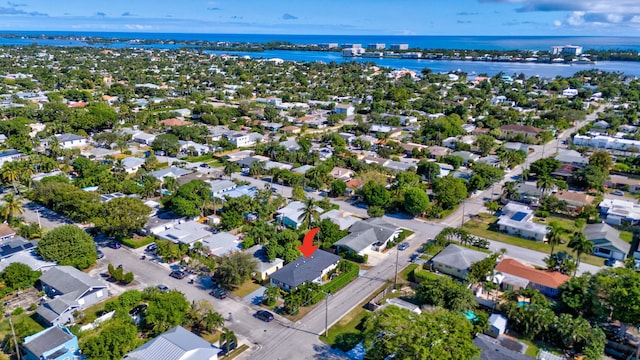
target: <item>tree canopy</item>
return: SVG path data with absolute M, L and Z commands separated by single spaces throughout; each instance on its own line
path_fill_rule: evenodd
M 64 225 L 47 233 L 38 243 L 36 251 L 44 260 L 51 261 L 55 261 L 60 265 L 67 265 L 82 269 L 87 268 L 95 263 L 97 259 L 97 254 L 95 244 L 90 235 L 75 225 Z
M 130 236 L 134 232 L 143 228 L 147 221 L 152 210 L 147 206 L 139 198 L 123 197 L 111 200 L 103 205 L 102 214 L 96 218 L 95 223 L 99 230 L 107 235 L 120 239 Z

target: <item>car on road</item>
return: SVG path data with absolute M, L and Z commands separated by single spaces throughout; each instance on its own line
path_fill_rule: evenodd
M 121 248 L 121 244 L 119 242 L 115 241 L 114 241 L 110 243 L 110 247 L 114 249 L 118 249 Z
M 611 267 L 615 266 L 616 262 L 617 262 L 616 259 L 610 258 L 608 259 L 606 259 L 604 263 L 606 266 L 610 266 Z
M 620 196 L 624 196 L 624 192 L 620 190 L 615 190 L 610 193 L 613 195 Z
M 221 346 L 217 357 L 221 357 L 236 349 L 237 345 L 236 341 L 234 339 L 230 339 Z
M 97 249 L 96 248 L 97 258 L 100 259 L 104 258 L 105 255 L 104 254 L 101 250 Z
M 177 279 L 182 279 L 187 276 L 187 273 L 184 272 L 179 270 L 174 270 L 176 271 L 172 271 L 169 275 L 170 276 Z
M 145 251 L 149 252 L 153 252 L 157 250 L 157 245 L 156 243 L 152 243 L 150 244 L 146 247 Z
M 264 310 L 258 310 L 254 316 L 259 319 L 266 322 L 270 322 L 270 321 L 274 320 L 274 315 L 268 311 Z
M 209 295 L 219 299 L 223 299 L 227 298 L 227 294 L 226 291 L 220 288 L 216 288 L 209 292 Z
M 165 293 L 170 291 L 169 287 L 165 285 L 161 284 L 160 284 L 158 285 L 157 286 L 157 287 L 160 291 Z
M 199 167 L 204 168 L 208 168 L 212 167 L 210 165 L 206 163 L 203 163 L 199 165 Z
M 407 242 L 403 242 L 398 245 L 398 250 L 403 251 L 407 249 L 408 247 L 409 249 L 410 244 Z
M 279 190 L 277 188 L 273 187 L 270 188 L 271 192 L 275 193 Z
M 141 304 L 137 306 L 129 311 L 129 314 L 134 317 L 141 313 L 145 312 L 148 306 L 147 304 Z

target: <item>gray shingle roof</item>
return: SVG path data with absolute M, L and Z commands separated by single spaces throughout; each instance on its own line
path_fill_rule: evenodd
M 451 244 L 431 259 L 435 262 L 448 265 L 458 269 L 467 269 L 474 263 L 485 259 L 489 254 L 482 252 L 465 248 L 452 244 Z
M 72 334 L 66 332 L 58 326 L 53 326 L 42 331 L 34 338 L 25 339 L 24 347 L 36 356 L 41 357 L 43 353 L 54 349 L 62 345 L 74 337 Z
M 176 326 L 143 345 L 127 354 L 123 359 L 134 360 L 195 360 L 216 358 L 219 349 L 200 337 L 192 333 L 180 326 Z
M 378 218 L 371 218 L 366 220 L 357 222 L 351 226 L 349 235 L 336 242 L 335 245 L 339 245 L 348 247 L 356 252 L 359 252 L 371 245 L 378 242 L 384 242 L 390 238 L 400 228 L 387 223 L 383 220 Z
M 609 244 L 628 255 L 630 248 L 630 244 L 621 239 L 619 231 L 605 223 L 599 223 L 597 224 L 591 224 L 586 227 L 584 231 L 587 240 L 594 242 L 594 245 L 601 247 Z
M 73 141 L 84 140 L 85 138 L 74 134 L 64 133 L 66 134 L 56 135 L 60 143 L 70 142 Z
M 44 273 L 39 279 L 43 283 L 55 289 L 62 294 L 66 294 L 79 291 L 84 292 L 92 288 L 106 288 L 107 286 L 103 282 L 88 275 L 70 266 L 56 266 Z
M 321 250 L 316 250 L 310 258 L 303 256 L 288 264 L 271 275 L 271 279 L 294 288 L 308 281 L 311 281 L 319 277 L 325 269 L 339 261 L 340 257 L 334 254 Z
M 533 360 L 533 358 L 509 349 L 501 344 L 500 340 L 492 338 L 483 334 L 479 334 L 474 340 L 474 345 L 482 350 L 479 359 L 482 360 Z

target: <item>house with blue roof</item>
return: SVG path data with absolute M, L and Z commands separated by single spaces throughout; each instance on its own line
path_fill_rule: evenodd
M 24 340 L 23 347 L 25 354 L 23 359 L 28 360 L 43 360 L 84 359 L 80 352 L 77 338 L 68 328 L 58 325 L 54 325 L 31 336 L 27 336 Z

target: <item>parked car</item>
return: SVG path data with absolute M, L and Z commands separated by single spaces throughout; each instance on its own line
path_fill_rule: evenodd
M 188 275 L 184 272 L 179 270 L 174 270 L 176 271 L 172 271 L 169 275 L 170 276 L 177 279 L 182 279 Z
M 407 249 L 408 247 L 409 249 L 410 244 L 407 242 L 403 242 L 398 245 L 398 250 L 403 251 Z
M 129 314 L 134 317 L 141 313 L 145 312 L 148 306 L 147 304 L 141 304 L 130 310 Z
M 218 357 L 220 357 L 226 355 L 230 352 L 236 349 L 237 345 L 236 341 L 234 339 L 230 339 L 230 340 L 226 342 L 220 347 L 220 352 L 219 350 Z
M 624 196 L 624 192 L 620 190 L 615 190 L 610 193 L 613 195 L 620 196 Z
M 206 163 L 203 163 L 199 165 L 201 168 L 210 168 L 210 165 Z
M 264 310 L 258 310 L 254 316 L 259 319 L 266 322 L 270 322 L 270 321 L 274 320 L 274 315 L 268 311 Z
M 209 292 L 210 295 L 219 299 L 223 299 L 227 298 L 227 294 L 225 290 L 218 288 L 215 289 Z
M 606 266 L 610 266 L 611 267 L 615 266 L 616 262 L 616 259 L 612 258 L 608 258 L 610 259 L 606 259 L 604 263 Z
M 165 292 L 165 293 L 170 291 L 169 287 L 165 285 L 161 284 L 159 285 L 157 285 L 157 287 L 161 292 Z
M 157 245 L 156 243 L 152 243 L 148 245 L 145 250 L 151 252 L 156 251 L 157 249 Z
M 121 248 L 121 244 L 119 242 L 115 241 L 114 241 L 110 243 L 110 247 L 114 249 L 118 249 Z

